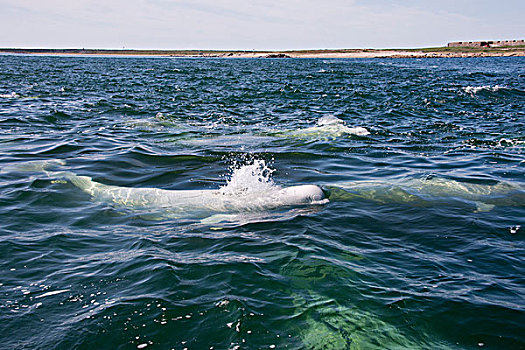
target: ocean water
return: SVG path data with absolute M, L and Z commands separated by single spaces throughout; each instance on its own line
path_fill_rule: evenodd
M 519 58 L 419 59 L 245 59 L 214 59 L 0 56 L 0 349 L 525 349 L 525 59 Z M 286 188 L 311 184 L 323 189 L 324 197 L 314 201 L 287 203 Z

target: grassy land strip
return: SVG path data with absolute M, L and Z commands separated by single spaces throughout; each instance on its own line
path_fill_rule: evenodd
M 250 51 L 236 50 L 232 51 L 224 50 L 139 50 L 123 49 L 119 50 L 115 49 L 35 49 L 13 48 L 0 48 L 0 53 L 17 54 L 36 54 L 59 55 L 109 55 L 132 56 L 158 56 L 181 57 L 321 57 L 432 57 L 466 57 L 489 56 L 525 56 L 525 46 L 510 46 L 508 47 L 487 48 L 461 47 L 443 47 L 408 49 L 321 49 L 299 50 L 269 51 Z

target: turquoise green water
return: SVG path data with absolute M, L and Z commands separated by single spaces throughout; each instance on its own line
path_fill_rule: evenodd
M 13 349 L 448 349 L 525 349 L 524 219 L 525 215 L 525 62 L 524 58 L 324 60 L 111 58 L 0 56 L 0 348 Z M 291 201 L 290 187 L 311 184 L 323 189 L 323 198 Z

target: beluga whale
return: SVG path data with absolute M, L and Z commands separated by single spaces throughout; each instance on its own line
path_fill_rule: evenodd
M 450 205 L 454 203 L 462 203 L 473 206 L 476 212 L 487 212 L 498 206 L 525 207 L 525 187 L 518 183 L 499 181 L 492 181 L 488 183 L 478 183 L 470 181 L 463 181 L 432 175 L 419 178 L 406 178 L 387 181 L 365 181 L 343 182 L 332 184 L 325 184 L 324 188 L 330 193 L 328 196 L 332 202 L 343 201 L 354 201 L 362 199 L 382 204 L 396 203 L 424 207 Z
M 52 168 L 65 165 L 64 161 L 54 160 L 52 161 L 34 161 L 4 168 L 1 172 L 15 171 L 44 172 L 48 177 L 65 179 L 92 197 L 93 200 L 109 203 L 118 206 L 145 212 L 150 210 L 163 217 L 179 219 L 199 218 L 202 223 L 237 222 L 244 221 L 257 221 L 257 218 L 271 219 L 271 211 L 276 210 L 322 205 L 329 202 L 321 188 L 315 185 L 299 185 L 287 187 L 282 187 L 274 183 L 268 174 L 264 161 L 257 160 L 250 164 L 234 169 L 230 179 L 225 186 L 215 189 L 189 190 L 172 190 L 144 187 L 140 188 L 109 185 L 94 181 L 90 176 L 78 175 L 70 171 L 63 171 L 49 170 Z M 277 217 L 282 217 L 281 212 Z
M 309 139 L 317 139 L 322 140 L 331 139 L 347 135 L 362 136 L 366 136 L 371 133 L 366 128 L 357 126 L 358 127 L 350 127 L 342 120 L 333 115 L 326 115 L 317 119 L 316 125 L 311 127 L 301 129 L 282 131 L 275 134 L 279 136 Z
M 340 119 L 333 115 L 324 115 L 316 120 L 314 125 L 304 128 L 282 129 L 280 124 L 279 129 L 260 129 L 257 131 L 250 131 L 244 130 L 244 127 L 237 127 L 222 132 L 218 131 L 211 133 L 207 126 L 193 126 L 193 128 L 201 129 L 199 133 L 189 132 L 180 132 L 181 129 L 193 130 L 187 125 L 182 127 L 174 122 L 169 122 L 165 120 L 155 122 L 147 120 L 142 122 L 138 121 L 133 122 L 135 126 L 147 130 L 157 127 L 169 127 L 170 123 L 178 130 L 171 142 L 178 143 L 191 147 L 195 146 L 212 145 L 220 147 L 231 147 L 232 145 L 242 147 L 249 147 L 252 145 L 269 144 L 273 142 L 280 142 L 287 139 L 309 141 L 313 140 L 326 141 L 332 141 L 338 138 L 355 137 L 365 137 L 371 134 L 365 127 L 357 126 L 348 126 L 344 120 Z

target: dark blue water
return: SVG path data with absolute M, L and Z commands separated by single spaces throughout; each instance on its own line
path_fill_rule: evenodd
M 0 56 L 0 347 L 8 349 L 212 349 L 525 349 L 525 77 L 524 58 L 323 60 L 115 58 Z M 94 188 L 187 190 L 209 190 L 193 202 L 182 201 L 172 206 L 145 206 L 132 198 L 97 197 L 74 182 L 86 175 Z M 274 188 L 318 184 L 330 201 L 326 204 L 257 206 Z M 213 209 L 205 194 L 219 189 L 238 202 L 223 210 Z

